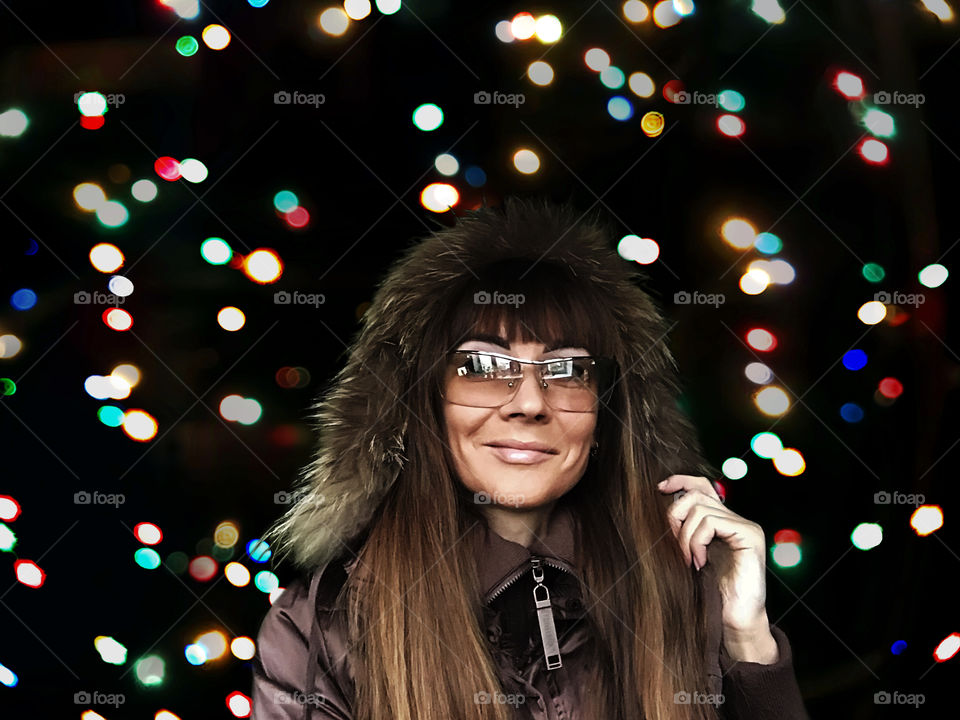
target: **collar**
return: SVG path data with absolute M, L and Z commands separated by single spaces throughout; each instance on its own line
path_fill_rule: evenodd
M 477 572 L 482 594 L 485 598 L 510 576 L 525 566 L 529 566 L 531 556 L 552 558 L 561 561 L 573 570 L 577 568 L 575 561 L 575 540 L 576 520 L 568 506 L 557 504 L 549 519 L 546 535 L 534 538 L 529 548 L 504 538 L 490 528 L 486 521 L 479 524 L 479 540 L 474 544 Z

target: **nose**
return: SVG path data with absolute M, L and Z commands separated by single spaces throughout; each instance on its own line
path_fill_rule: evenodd
M 513 398 L 501 407 L 501 412 L 510 415 L 520 413 L 534 417 L 543 415 L 549 412 L 549 405 L 547 404 L 540 378 L 538 366 L 522 365 L 522 378 L 515 381 L 519 385 Z

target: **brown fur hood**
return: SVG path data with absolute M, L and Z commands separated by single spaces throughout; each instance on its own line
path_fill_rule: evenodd
M 616 237 L 599 222 L 586 220 L 569 206 L 555 206 L 544 201 L 508 199 L 503 209 L 482 208 L 459 219 L 455 227 L 438 231 L 408 247 L 379 285 L 350 347 L 347 362 L 310 409 L 316 443 L 311 461 L 302 469 L 294 487 L 297 500 L 265 535 L 279 559 L 289 556 L 297 567 L 311 572 L 343 553 L 362 532 L 405 463 L 404 447 L 409 411 L 401 400 L 406 390 L 397 362 L 412 366 L 425 331 L 449 301 L 446 289 L 488 262 L 512 257 L 529 259 L 531 263 L 547 260 L 563 263 L 576 275 L 587 278 L 614 311 L 616 323 L 609 331 L 621 334 L 626 351 L 617 360 L 640 434 L 639 440 L 656 460 L 659 479 L 678 472 L 716 478 L 716 470 L 703 460 L 693 427 L 676 403 L 680 391 L 675 360 L 666 344 L 672 324 L 664 320 L 655 300 L 639 286 L 647 280 L 635 264 L 620 257 L 615 250 Z M 568 232 L 575 223 L 585 225 L 586 231 Z

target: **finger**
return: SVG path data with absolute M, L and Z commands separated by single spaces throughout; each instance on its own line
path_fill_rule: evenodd
M 708 545 L 719 537 L 725 546 L 732 550 L 753 550 L 763 557 L 764 537 L 762 531 L 756 524 L 736 516 L 722 515 L 705 511 L 698 519 L 697 524 L 689 534 L 688 549 L 692 556 L 702 569 L 708 559 Z
M 712 497 L 704 494 L 698 490 L 692 490 L 687 492 L 684 496 L 674 501 L 667 509 L 668 516 L 675 519 L 681 524 L 686 521 L 688 515 L 695 506 L 702 505 L 706 506 L 717 512 L 735 515 L 723 505 L 723 504 Z
M 675 474 L 669 476 L 657 486 L 660 491 L 664 493 L 672 493 L 682 490 L 688 491 L 696 489 L 707 495 L 714 497 L 719 502 L 723 502 L 712 481 L 704 476 L 696 476 L 681 474 Z

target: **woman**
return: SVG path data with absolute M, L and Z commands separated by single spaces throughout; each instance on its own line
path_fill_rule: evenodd
M 764 532 L 725 507 L 708 479 L 716 473 L 701 457 L 693 427 L 678 408 L 675 362 L 665 344 L 667 327 L 651 298 L 635 284 L 636 272 L 612 250 L 612 234 L 565 206 L 509 199 L 503 212 L 484 207 L 408 249 L 378 289 L 344 367 L 313 410 L 319 445 L 299 481 L 298 500 L 265 537 L 304 573 L 273 603 L 261 626 L 254 669 L 254 718 L 423 719 L 473 718 L 565 720 L 736 718 L 806 718 L 786 637 L 765 615 Z

